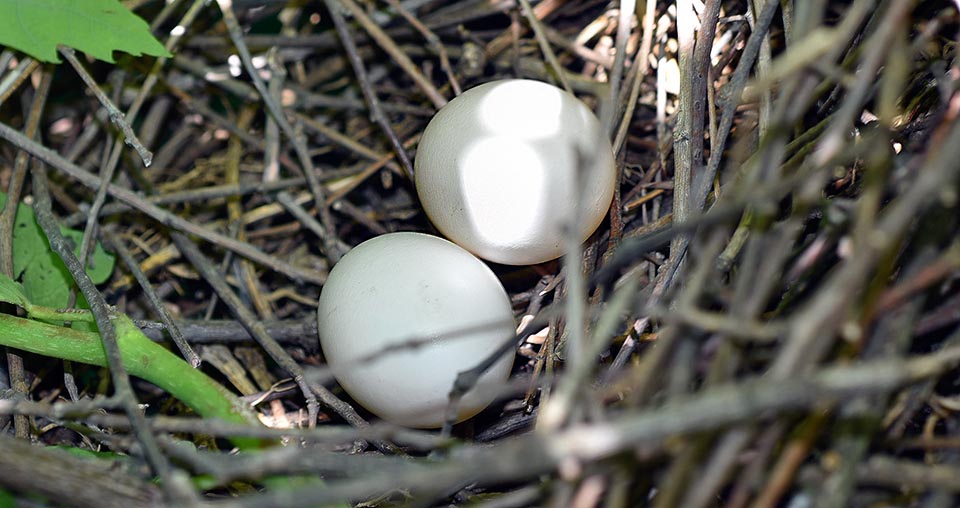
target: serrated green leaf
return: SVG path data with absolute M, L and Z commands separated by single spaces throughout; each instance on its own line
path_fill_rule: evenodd
M 61 44 L 84 52 L 98 59 L 113 63 L 113 51 L 122 51 L 138 56 L 145 54 L 156 56 L 170 56 L 162 44 L 153 37 L 146 22 L 115 0 L 0 0 L 0 44 L 15 48 L 41 61 L 48 62 L 60 62 L 56 47 Z
M 65 308 L 69 302 L 69 291 L 76 286 L 66 267 L 50 247 L 45 235 L 37 222 L 32 208 L 21 204 L 17 209 L 14 226 L 13 239 L 13 278 L 21 282 L 27 301 L 32 304 L 53 308 Z M 101 244 L 97 243 L 87 263 L 86 272 L 94 283 L 98 284 L 107 280 L 113 272 L 115 261 L 114 257 L 105 251 Z M 61 226 L 61 232 L 73 245 L 74 252 L 78 254 L 82 238 L 82 232 Z M 0 192 L 0 208 L 6 200 L 6 195 Z M 78 294 L 78 307 L 86 306 Z

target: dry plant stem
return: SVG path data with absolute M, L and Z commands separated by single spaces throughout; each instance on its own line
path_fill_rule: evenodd
M 319 475 L 325 478 L 362 475 L 372 471 L 381 472 L 400 472 L 411 462 L 404 457 L 375 454 L 346 454 L 319 448 L 312 449 L 295 446 L 274 447 L 249 456 L 242 461 L 225 454 L 198 451 L 192 447 L 181 450 L 180 456 L 192 462 L 194 473 L 214 475 L 218 482 L 225 484 L 237 480 L 257 480 L 274 475 Z
M 250 300 L 262 318 L 265 312 L 269 312 L 269 305 L 265 304 L 254 280 L 250 273 L 247 260 L 235 260 L 231 252 L 227 252 L 221 263 L 221 272 L 226 274 L 232 265 L 237 277 L 241 280 L 240 291 L 246 290 L 246 299 Z M 266 118 L 264 157 L 268 160 L 264 166 L 262 181 L 276 180 L 279 171 L 278 159 L 280 134 L 277 124 L 268 114 Z M 239 165 L 244 152 L 240 138 L 230 137 L 225 156 L 225 179 L 228 184 L 239 184 Z M 242 208 L 239 200 L 235 197 L 227 199 L 227 224 L 228 234 L 240 241 L 247 241 L 246 234 L 242 220 Z M 242 109 L 236 121 L 238 129 L 247 132 L 256 112 L 256 107 L 249 106 Z M 215 292 L 210 299 L 205 319 L 211 319 L 219 297 Z M 274 97 L 276 89 L 282 86 L 283 81 L 276 74 L 270 84 L 270 90 Z
M 82 458 L 73 455 L 64 450 L 45 448 L 7 437 L 0 437 L 0 470 L 5 471 L 0 477 L 0 487 L 11 491 L 42 496 L 47 501 L 52 501 L 58 505 L 80 508 L 122 508 L 163 506 L 161 491 L 155 484 L 124 472 L 111 461 Z
M 144 213 L 167 226 L 197 236 L 286 275 L 294 279 L 319 284 L 324 283 L 325 275 L 316 271 L 297 267 L 278 259 L 259 250 L 247 243 L 241 242 L 198 225 L 160 208 L 132 191 L 118 186 L 110 183 L 108 190 L 111 196 Z M 65 159 L 51 150 L 31 140 L 6 124 L 0 123 L 0 136 L 44 162 L 74 178 L 87 187 L 98 188 L 101 179 Z
M 725 88 L 725 94 L 728 99 L 724 105 L 718 129 L 718 135 L 716 140 L 711 140 L 710 158 L 703 172 L 694 183 L 693 198 L 698 208 L 702 208 L 717 175 L 726 143 L 732 127 L 735 113 L 741 96 L 762 43 L 765 38 L 778 7 L 778 3 L 774 1 L 768 1 L 757 18 L 754 30 L 751 34 L 743 51 L 733 76 Z
M 307 403 L 311 426 L 315 425 L 318 409 L 316 396 L 320 397 L 321 401 L 350 423 L 359 427 L 368 425 L 351 406 L 339 399 L 318 383 L 309 383 L 304 379 L 303 370 L 290 356 L 267 332 L 264 326 L 236 295 L 216 269 L 191 241 L 183 235 L 174 233 L 172 237 L 180 250 L 214 289 L 223 301 L 248 331 L 279 366 L 293 376 Z
M 893 247 L 915 218 L 931 205 L 929 197 L 937 195 L 938 190 L 955 184 L 960 168 L 954 163 L 960 156 L 960 124 L 954 121 L 960 110 L 960 95 L 955 94 L 950 101 L 951 109 L 935 134 L 942 142 L 936 143 L 927 155 L 923 171 L 919 173 L 911 187 L 892 203 L 878 219 L 875 227 L 870 234 L 871 242 L 849 259 L 824 283 L 821 297 L 811 302 L 793 317 L 791 331 L 780 354 L 771 368 L 771 374 L 776 377 L 785 377 L 805 369 L 818 361 L 835 338 L 829 331 L 838 329 L 847 307 L 844 303 L 852 300 L 853 294 L 867 278 L 882 256 Z
M 822 484 L 817 498 L 817 505 L 826 508 L 842 508 L 849 505 L 849 499 L 854 493 L 856 470 L 869 450 L 870 439 L 869 434 L 840 430 L 836 430 L 832 440 L 832 448 L 841 458 L 839 465 L 826 479 Z M 912 324 L 918 316 L 923 302 L 923 298 L 916 298 L 902 309 L 891 314 L 880 323 L 865 357 L 895 357 L 902 356 L 909 344 L 912 331 Z M 863 397 L 849 401 L 840 408 L 838 417 L 847 422 L 864 422 L 865 426 L 879 427 L 882 416 L 883 399 Z
M 36 69 L 40 67 L 40 63 L 28 57 L 21 59 L 16 68 L 6 72 L 2 81 L 0 81 L 0 104 L 5 103 L 8 98 L 23 84 Z M 6 52 L 5 53 L 9 52 L 9 48 Z
M 941 489 L 947 492 L 955 494 L 960 491 L 956 479 L 960 473 L 960 467 L 948 464 L 922 465 L 913 461 L 884 456 L 873 456 L 866 463 L 857 466 L 857 480 L 862 483 L 900 489 L 907 488 L 916 488 L 920 489 L 931 488 Z M 952 496 L 947 503 L 940 505 L 923 505 L 926 506 L 952 506 L 954 502 Z
M 695 134 L 698 130 L 694 122 L 695 102 L 702 100 L 702 93 L 706 89 L 695 88 L 694 69 L 695 31 L 696 17 L 691 0 L 676 0 L 676 20 L 678 48 L 678 60 L 680 75 L 676 122 L 673 134 L 673 150 L 675 160 L 673 213 L 675 222 L 683 223 L 692 215 L 690 189 L 692 176 L 699 163 L 694 157 L 693 147 Z M 680 257 L 684 242 L 680 236 L 671 242 L 671 257 Z
M 609 289 L 621 272 L 650 252 L 670 243 L 671 239 L 679 235 L 691 233 L 700 228 L 708 227 L 728 222 L 739 217 L 747 203 L 718 204 L 702 215 L 684 224 L 678 224 L 671 221 L 665 221 L 665 227 L 656 228 L 645 234 L 627 237 L 609 260 L 597 271 L 590 277 L 590 288 L 597 287 Z M 773 199 L 777 196 L 782 196 L 786 189 L 763 190 L 756 189 L 756 195 L 750 199 Z
M 375 174 L 382 168 L 388 165 L 395 156 L 391 154 L 386 154 L 381 157 L 367 166 L 348 183 L 330 194 L 328 198 L 328 204 L 331 204 L 349 193 L 370 177 Z M 419 141 L 420 135 L 416 134 L 406 140 L 403 144 L 404 149 L 408 148 Z
M 697 475 L 697 467 L 702 460 L 711 436 L 694 436 L 690 442 L 683 443 L 678 452 L 673 453 L 672 461 L 659 487 L 652 508 L 670 508 L 680 506 L 688 506 L 679 504 L 684 492 L 699 481 Z
M 633 61 L 631 72 L 633 76 L 629 96 L 626 102 L 626 107 L 613 140 L 613 146 L 615 154 L 621 154 L 624 148 L 627 135 L 638 101 L 643 80 L 649 70 L 649 58 L 652 47 L 654 31 L 654 20 L 656 9 L 656 0 L 646 0 L 646 9 L 642 22 L 642 30 L 643 34 L 638 52 Z M 619 113 L 620 108 L 616 108 L 615 113 Z
M 382 109 L 370 82 L 363 62 L 359 55 L 355 42 L 352 38 L 349 28 L 340 10 L 340 5 L 337 0 L 324 0 L 324 4 L 329 12 L 347 55 L 357 77 L 362 92 L 370 111 L 371 118 L 383 131 L 388 138 L 408 178 L 413 181 L 413 167 L 410 159 L 403 145 L 394 131 Z
M 210 503 L 209 508 L 274 507 L 305 507 L 343 499 L 364 499 L 376 492 L 385 492 L 395 488 L 409 489 L 412 493 L 445 485 L 453 487 L 473 483 L 488 485 L 503 481 L 517 482 L 554 471 L 561 463 L 572 460 L 582 463 L 604 458 L 626 450 L 663 448 L 666 438 L 709 430 L 752 419 L 761 414 L 773 416 L 778 413 L 810 409 L 864 395 L 888 393 L 906 385 L 937 377 L 960 364 L 960 349 L 953 347 L 928 355 L 923 355 L 904 360 L 866 362 L 852 366 L 826 368 L 807 375 L 782 380 L 758 379 L 718 387 L 669 402 L 662 407 L 613 418 L 601 423 L 583 424 L 553 433 L 533 433 L 493 446 L 465 446 L 451 450 L 450 458 L 440 461 L 413 460 L 401 471 L 366 475 L 353 480 L 331 481 L 323 488 L 309 488 L 270 493 L 260 496 Z
M 564 314 L 562 318 L 562 324 L 568 368 L 574 372 L 581 372 L 594 364 L 595 360 L 587 343 L 587 302 L 588 292 L 583 264 L 584 257 L 580 240 L 576 232 L 579 229 L 568 223 L 563 232 L 564 249 L 563 266 L 564 277 L 562 293 Z M 572 416 L 577 414 L 576 409 L 578 385 L 569 385 L 567 390 L 563 393 L 564 397 L 552 397 L 541 411 L 538 420 L 538 426 L 542 426 L 546 432 L 572 422 Z M 575 196 L 572 206 L 578 211 L 580 203 Z M 579 223 L 579 214 L 573 214 L 573 224 Z
M 566 422 L 578 401 L 578 397 L 583 395 L 583 388 L 590 385 L 592 372 L 596 367 L 595 358 L 599 357 L 600 353 L 609 346 L 610 337 L 615 337 L 621 314 L 627 312 L 636 296 L 639 280 L 635 273 L 621 281 L 622 285 L 614 291 L 606 307 L 601 314 L 589 338 L 576 353 L 580 358 L 575 361 L 570 361 L 568 369 L 558 382 L 548 403 L 541 410 L 541 416 L 538 420 L 538 428 L 548 431 Z M 578 297 L 568 292 L 567 299 Z M 568 350 L 570 355 L 575 353 Z
M 255 340 L 243 326 L 236 321 L 228 320 L 178 320 L 174 322 L 187 341 L 192 344 L 211 344 L 215 343 L 236 344 L 255 342 Z M 269 336 L 282 343 L 292 347 L 299 347 L 312 354 L 318 350 L 318 341 L 315 316 L 304 319 L 290 320 L 268 320 L 262 322 Z M 138 325 L 147 337 L 155 341 L 166 341 L 163 331 L 165 327 L 162 323 L 154 322 L 139 322 Z
M 756 508 L 772 508 L 779 506 L 778 502 L 792 484 L 796 473 L 799 468 L 807 458 L 814 443 L 820 436 L 830 414 L 824 411 L 815 413 L 806 417 L 794 432 L 797 435 L 780 444 L 783 448 L 777 461 L 770 469 L 767 482 L 752 502 L 752 506 Z
M 104 299 L 86 273 L 84 267 L 79 261 L 62 235 L 58 225 L 52 215 L 45 168 L 42 164 L 36 164 L 32 172 L 32 180 L 34 195 L 36 201 L 35 212 L 37 221 L 44 232 L 52 249 L 66 266 L 81 292 L 87 301 L 94 316 L 104 349 L 116 396 L 120 400 L 125 412 L 130 419 L 139 442 L 143 448 L 144 455 L 154 473 L 164 482 L 166 498 L 171 501 L 189 499 L 183 497 L 185 493 L 170 490 L 173 486 L 170 466 L 161 452 L 154 436 L 147 427 L 123 363 L 117 340 L 116 330 L 110 318 L 110 311 Z
M 632 22 L 636 6 L 636 0 L 621 0 L 619 8 L 618 22 L 615 43 L 615 51 L 614 60 L 609 80 L 610 86 L 610 94 L 606 104 L 606 111 L 601 114 L 601 121 L 604 126 L 609 137 L 616 138 L 614 128 L 617 115 L 621 109 L 620 103 L 622 82 L 626 60 L 626 47 L 630 35 Z M 620 152 L 615 146 L 615 154 Z M 634 59 L 634 65 L 639 63 Z
M 296 120 L 311 129 L 317 132 L 331 141 L 354 152 L 358 155 L 372 161 L 377 161 L 383 158 L 385 154 L 380 153 L 333 129 L 308 116 L 298 113 L 293 113 Z M 399 174 L 401 171 L 393 161 L 385 165 L 394 170 Z
M 679 48 L 680 85 L 677 124 L 674 131 L 674 152 L 675 158 L 674 181 L 674 220 L 679 223 L 687 222 L 701 210 L 705 199 L 700 199 L 695 189 L 694 174 L 699 175 L 701 180 L 705 180 L 703 168 L 703 153 L 706 94 L 707 86 L 713 86 L 706 81 L 710 64 L 710 53 L 719 14 L 720 0 L 707 0 L 699 32 L 694 40 L 694 27 L 696 19 L 691 0 L 677 0 L 677 24 Z M 654 292 L 659 295 L 669 288 L 686 253 L 690 240 L 689 236 L 681 235 L 671 240 L 670 259 L 658 276 Z M 714 145 L 712 151 L 723 152 L 722 144 Z
M 772 92 L 770 88 L 764 88 L 759 91 L 760 95 L 760 103 L 758 111 L 758 137 L 762 139 L 769 128 L 770 124 L 772 96 Z M 771 62 L 771 50 L 769 33 L 761 43 L 760 52 L 758 57 L 756 74 L 759 79 L 764 79 L 770 70 Z M 766 2 L 775 2 L 779 0 L 751 0 L 748 4 L 748 21 L 752 23 L 754 21 Z
M 692 508 L 703 508 L 716 505 L 716 491 L 726 482 L 733 473 L 729 464 L 735 462 L 740 459 L 743 448 L 749 444 L 755 435 L 755 429 L 745 425 L 727 432 L 721 436 L 712 453 L 703 468 L 699 479 L 683 500 L 682 506 Z
M 769 458 L 777 448 L 787 431 L 787 420 L 780 419 L 763 426 L 755 425 L 755 435 L 751 437 L 750 442 L 755 453 L 750 458 L 733 481 L 730 487 L 729 499 L 725 508 L 745 508 L 754 492 L 761 484 L 769 468 Z
M 706 119 L 707 93 L 708 88 L 712 88 L 713 84 L 708 80 L 711 63 L 711 53 L 715 36 L 716 28 L 719 23 L 720 0 L 706 0 L 693 52 L 689 79 L 691 88 L 694 94 L 690 122 L 690 147 L 692 167 L 698 174 L 702 173 L 704 161 L 703 157 L 704 131 Z M 702 208 L 703 204 L 695 200 L 689 203 L 692 210 L 698 210 Z M 716 150 L 722 151 L 722 145 L 712 147 L 711 151 Z M 691 198 L 695 196 L 691 187 Z
M 836 114 L 835 119 L 821 140 L 815 154 L 816 161 L 821 165 L 825 164 L 836 155 L 841 149 L 848 130 L 856 119 L 868 97 L 869 92 L 875 83 L 873 79 L 859 79 L 849 91 L 841 108 Z M 915 2 L 911 0 L 893 0 L 887 12 L 876 32 L 869 38 L 869 44 L 862 45 L 866 53 L 857 71 L 859 75 L 874 76 L 888 54 L 890 44 L 898 39 L 894 36 L 900 25 L 908 21 L 907 16 Z
M 7 191 L 6 203 L 0 215 L 0 269 L 4 275 L 13 278 L 13 236 L 15 219 L 30 158 L 26 151 L 18 151 Z M 52 82 L 53 71 L 49 68 L 40 74 L 40 82 L 34 95 L 25 129 L 26 136 L 32 138 L 37 135 L 39 125 Z M 6 355 L 8 375 L 11 385 L 16 393 L 26 396 L 30 389 L 26 382 L 22 356 L 9 350 Z M 21 416 L 14 416 L 15 436 L 20 439 L 28 439 L 30 431 L 29 419 Z M 4 422 L 0 422 L 2 428 Z
M 95 197 L 88 213 L 81 242 L 80 257 L 81 264 L 86 265 L 88 257 L 95 247 L 95 238 L 99 229 L 99 215 L 107 197 L 107 185 L 112 181 L 122 153 L 122 143 L 117 139 L 113 144 L 104 143 L 103 165 L 100 171 L 100 184 L 96 191 Z
M 329 444 L 347 444 L 359 440 L 390 440 L 411 448 L 424 451 L 446 447 L 456 444 L 454 440 L 440 438 L 435 432 L 415 430 L 378 422 L 365 427 L 355 427 L 344 425 L 327 425 L 310 428 L 302 427 L 281 429 L 255 425 L 255 417 L 251 417 L 246 424 L 221 418 L 202 418 L 159 415 L 147 417 L 148 426 L 156 432 L 179 434 L 205 434 L 229 438 L 255 438 L 263 442 L 277 442 L 284 438 L 295 439 L 306 443 Z M 29 401 L 18 398 L 0 400 L 0 414 L 20 414 L 45 418 L 59 422 L 78 431 L 83 431 L 79 425 L 68 423 L 72 421 L 81 421 L 90 425 L 126 431 L 131 429 L 129 420 L 121 415 L 103 413 L 103 409 L 111 409 L 116 405 L 113 399 L 97 399 L 74 402 L 58 402 L 53 404 Z
M 123 114 L 100 88 L 76 57 L 73 49 L 65 46 L 59 46 L 58 49 L 61 55 L 67 60 L 101 104 L 107 110 L 110 121 L 122 131 L 126 143 L 135 149 L 146 167 L 151 166 L 153 154 L 142 144 Z
M 496 349 L 473 368 L 458 373 L 448 396 L 448 403 L 446 409 L 445 420 L 440 433 L 441 437 L 449 437 L 452 433 L 453 426 L 457 418 L 459 403 L 464 394 L 468 393 L 478 382 L 480 377 L 505 355 L 511 354 L 531 335 L 551 324 L 549 317 L 544 317 L 545 312 L 528 322 L 526 326 L 515 336 L 503 340 Z M 383 351 L 360 361 L 370 361 L 387 352 Z M 401 345 L 401 348 L 410 346 Z
M 302 176 L 269 182 L 214 185 L 193 189 L 187 189 L 166 193 L 147 196 L 146 201 L 156 205 L 203 202 L 215 199 L 246 195 L 258 193 L 268 193 L 300 186 L 307 182 Z M 103 207 L 101 216 L 105 216 L 119 214 L 130 210 L 130 206 L 123 203 L 111 203 Z M 61 221 L 67 226 L 71 227 L 81 223 L 84 215 L 81 211 L 69 216 Z
M 522 32 L 514 33 L 514 29 L 523 30 L 522 25 L 516 24 L 515 28 L 512 26 L 487 44 L 484 51 L 487 60 L 491 61 L 497 56 L 516 42 Z M 543 19 L 555 11 L 564 4 L 563 0 L 546 0 L 541 2 L 532 10 L 533 16 L 539 20 Z
M 844 303 L 853 298 L 853 294 L 869 276 L 880 259 L 906 231 L 917 216 L 931 205 L 931 196 L 937 196 L 941 189 L 948 188 L 956 183 L 960 169 L 955 162 L 960 156 L 960 126 L 956 122 L 960 109 L 960 95 L 955 93 L 949 100 L 944 120 L 934 132 L 931 147 L 925 157 L 923 169 L 903 194 L 890 204 L 876 221 L 876 225 L 869 234 L 870 242 L 844 263 L 824 284 L 820 298 L 812 301 L 792 318 L 794 322 L 784 348 L 771 369 L 774 376 L 781 377 L 802 370 L 817 362 L 833 340 L 833 334 L 825 332 L 838 328 L 846 310 Z
M 178 248 L 213 289 L 230 310 L 277 364 L 293 377 L 303 393 L 307 404 L 311 425 L 315 424 L 318 411 L 317 400 L 303 378 L 303 373 L 302 369 L 277 342 L 267 334 L 265 329 L 255 316 L 244 304 L 230 287 L 214 266 L 189 238 L 180 233 L 172 233 L 171 237 Z
M 326 256 L 335 263 L 342 254 L 338 247 L 333 220 L 329 207 L 326 203 L 326 194 L 317 177 L 315 168 L 302 136 L 298 136 L 286 118 L 280 105 L 271 95 L 253 63 L 250 53 L 243 40 L 241 28 L 233 12 L 232 0 L 217 0 L 230 36 L 240 56 L 243 65 L 272 117 L 294 148 L 313 196 L 324 232 L 321 238 Z
M 325 232 L 320 222 L 315 219 L 313 215 L 297 203 L 294 197 L 286 191 L 282 191 L 277 194 L 277 201 L 295 218 L 304 226 L 322 239 Z M 342 246 L 338 243 L 338 250 L 342 249 L 345 253 L 347 246 Z
M 442 68 L 455 95 L 460 95 L 462 90 L 453 70 L 445 47 L 435 33 L 418 19 L 397 0 L 387 0 L 387 3 L 425 38 L 430 48 L 438 57 Z
M 413 62 L 379 26 L 352 0 L 335 0 L 345 7 L 377 44 L 392 57 L 394 61 L 414 82 L 427 96 L 437 110 L 446 105 L 447 101 L 428 78 L 424 76 Z
M 730 312 L 731 318 L 740 322 L 750 322 L 756 320 L 779 281 L 785 263 L 795 248 L 796 239 L 802 228 L 804 217 L 795 211 L 795 215 L 775 227 L 765 235 L 758 235 L 752 238 L 738 270 Z M 722 437 L 709 463 L 709 476 L 712 482 L 700 484 L 691 498 L 692 506 L 701 507 L 708 505 L 723 481 L 732 473 L 739 456 L 739 448 L 756 439 L 756 429 L 744 427 L 732 430 Z M 782 149 L 783 140 L 778 138 L 764 144 L 764 149 L 754 157 L 779 161 L 781 156 L 769 154 Z M 758 457 L 749 469 L 753 478 L 763 473 L 766 457 Z M 779 433 L 774 434 L 769 431 L 759 437 L 766 443 L 779 438 Z M 735 489 L 741 497 L 733 496 L 742 504 L 746 502 L 745 492 Z M 753 479 L 742 479 L 737 486 L 744 487 L 752 484 Z M 777 118 L 789 114 L 786 108 L 779 107 Z M 770 171 L 768 178 L 782 177 L 782 173 Z M 793 94 L 784 94 L 791 101 L 797 100 Z M 742 331 L 731 331 L 733 335 L 742 336 Z M 789 119 L 780 119 L 775 122 L 790 123 Z M 772 449 L 772 445 L 765 448 L 768 454 Z
M 557 78 L 566 92 L 573 94 L 573 90 L 566 76 L 565 70 L 558 60 L 543 31 L 540 19 L 537 18 L 528 0 L 518 0 L 523 14 L 533 31 L 535 37 L 542 52 Z
M 72 50 L 68 48 L 61 48 L 61 51 L 90 89 L 96 95 L 107 111 L 112 122 L 118 125 L 123 133 L 126 143 L 136 149 L 146 168 L 152 164 L 153 155 L 140 142 L 130 125 L 137 116 L 149 93 L 157 81 L 160 70 L 167 61 L 166 57 L 159 57 L 148 74 L 138 94 L 133 101 L 125 115 L 117 109 L 75 57 Z M 94 200 L 87 215 L 87 219 L 81 244 L 80 259 L 83 265 L 93 249 L 100 213 L 106 201 L 108 185 L 112 181 L 124 147 L 118 138 L 109 150 L 109 157 L 104 157 L 105 162 L 101 170 L 101 183 L 98 187 Z M 196 1 L 182 19 L 179 26 L 186 28 L 190 26 L 199 12 L 201 2 Z M 183 35 L 171 34 L 165 45 L 165 49 L 172 52 Z M 117 85 L 116 94 L 120 93 L 122 87 Z
M 172 340 L 188 363 L 195 368 L 200 366 L 201 360 L 184 337 L 179 328 L 170 315 L 161 299 L 157 294 L 149 280 L 140 268 L 133 256 L 123 243 L 122 239 L 111 231 L 104 231 L 107 241 L 133 276 L 134 276 L 147 297 L 148 301 L 170 335 Z

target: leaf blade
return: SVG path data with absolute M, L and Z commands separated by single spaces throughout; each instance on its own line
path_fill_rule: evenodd
M 15 48 L 41 61 L 48 62 L 60 62 L 56 46 L 61 44 L 84 52 L 98 59 L 113 63 L 113 51 L 123 51 L 135 56 L 146 54 L 156 56 L 170 56 L 162 44 L 153 37 L 146 22 L 120 4 L 118 0 L 0 0 L 0 44 Z

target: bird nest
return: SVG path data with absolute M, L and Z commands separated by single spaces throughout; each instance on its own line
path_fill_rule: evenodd
M 960 275 L 960 105 L 957 3 L 853 0 L 847 2 L 727 1 L 421 1 L 236 2 L 137 2 L 136 10 L 171 49 L 171 58 L 121 56 L 116 66 L 81 58 L 75 66 L 38 66 L 8 50 L 3 56 L 7 100 L 1 105 L 0 184 L 10 202 L 36 206 L 37 213 L 78 231 L 85 250 L 100 240 L 117 264 L 93 290 L 81 284 L 68 303 L 96 292 L 109 307 L 91 305 L 96 318 L 127 315 L 152 339 L 183 355 L 251 406 L 262 426 L 197 417 L 164 389 L 124 374 L 9 348 L 0 377 L 0 506 L 9 501 L 58 506 L 369 506 L 576 507 L 953 506 L 960 470 L 957 453 Z M 509 384 L 487 409 L 471 420 L 430 432 L 382 423 L 353 402 L 329 375 L 318 343 L 315 308 L 327 273 L 345 251 L 371 237 L 398 231 L 436 232 L 423 212 L 410 177 L 419 135 L 437 109 L 472 85 L 509 77 L 541 80 L 568 89 L 598 113 L 612 141 L 619 181 L 608 216 L 579 252 L 535 266 L 491 265 L 510 296 L 519 328 L 506 353 L 516 355 Z M 230 455 L 240 437 L 282 444 Z M 8 273 L 13 231 L 0 227 L 0 250 Z M 98 88 L 125 118 L 107 112 L 91 89 Z

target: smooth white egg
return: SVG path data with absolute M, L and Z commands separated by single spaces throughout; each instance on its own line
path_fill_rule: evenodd
M 435 115 L 424 130 L 415 159 L 415 185 L 424 210 L 437 229 L 451 240 L 482 258 L 499 263 L 515 265 L 534 264 L 557 258 L 563 254 L 563 230 L 573 226 L 581 240 L 586 240 L 602 221 L 611 203 L 616 182 L 616 174 L 612 146 L 595 115 L 577 98 L 556 87 L 539 81 L 512 79 L 487 83 L 468 90 L 450 102 Z M 580 203 L 578 214 L 573 204 Z
M 509 296 L 488 266 L 465 250 L 442 238 L 418 233 L 392 233 L 373 238 L 353 248 L 332 269 L 319 297 L 318 328 L 323 353 L 336 379 L 355 401 L 384 420 L 409 427 L 430 428 L 442 425 L 450 391 L 458 373 L 474 367 L 516 332 Z M 481 377 L 476 387 L 465 395 L 459 406 L 459 421 L 471 417 L 488 405 L 509 375 L 513 361 L 512 354 L 501 359 Z

